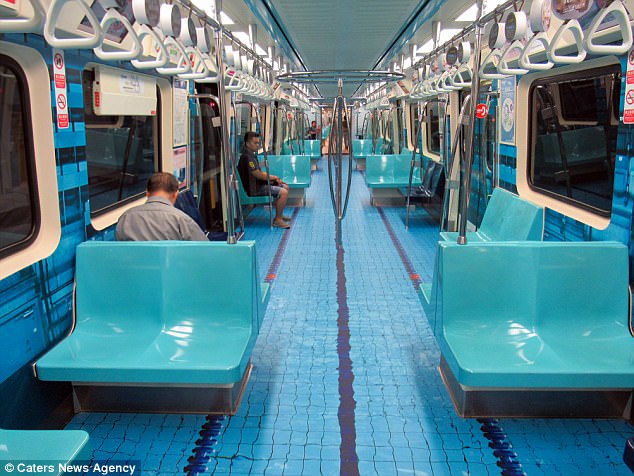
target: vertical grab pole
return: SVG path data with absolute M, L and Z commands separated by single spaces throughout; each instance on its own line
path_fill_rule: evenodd
M 267 110 L 264 111 L 264 120 L 262 121 L 259 120 L 260 115 L 259 113 L 262 108 L 262 105 L 260 105 L 259 110 L 256 111 L 258 119 L 260 126 L 260 132 L 262 137 L 263 149 L 263 154 L 265 166 L 267 177 L 267 181 L 269 204 L 269 220 L 271 230 L 273 227 L 273 217 L 272 213 L 273 202 L 271 193 L 270 178 L 270 174 L 268 158 L 267 144 L 266 139 L 267 138 L 266 131 L 267 133 L 266 122 L 267 124 L 266 116 Z
M 342 244 L 342 231 L 341 227 L 342 217 L 342 187 L 343 169 L 342 165 L 343 149 L 343 108 L 344 104 L 342 94 L 342 79 L 338 79 L 337 115 L 337 142 L 336 159 L 337 167 L 336 188 L 337 186 L 336 195 L 337 225 L 337 243 Z
M 218 85 L 218 89 L 220 101 L 220 111 L 222 138 L 221 161 L 225 185 L 225 202 L 227 209 L 227 244 L 236 244 L 234 213 L 234 191 L 236 190 L 234 161 L 231 156 L 230 138 L 228 124 L 226 97 L 224 81 L 224 76 L 222 74 Z M 223 38 L 222 29 L 215 30 L 216 54 L 216 61 L 220 72 L 224 72 L 225 68 L 224 61 L 222 54 L 223 48 Z
M 412 157 L 410 167 L 406 208 L 406 212 L 405 229 L 408 230 L 409 226 L 410 200 L 412 188 L 413 175 L 415 166 L 416 152 L 419 143 L 418 138 L 422 128 L 423 117 L 420 102 L 417 102 L 417 121 L 414 140 Z M 419 150 L 421 159 L 419 168 L 422 184 L 422 144 L 420 144 L 420 148 Z
M 480 66 L 482 45 L 483 29 L 481 22 L 484 0 L 477 0 L 477 21 L 475 27 L 475 55 L 472 78 L 471 89 L 471 100 L 469 106 L 469 126 L 467 130 L 465 141 L 466 147 L 463 177 L 459 208 L 459 226 L 457 243 L 463 245 L 467 243 L 466 234 L 467 215 L 468 211 L 471 180 L 471 173 L 473 162 L 473 158 L 476 105 L 479 96 L 480 78 L 479 72 Z

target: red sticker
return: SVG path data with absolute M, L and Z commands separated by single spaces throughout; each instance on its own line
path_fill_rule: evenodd
M 476 106 L 476 117 L 479 118 L 484 118 L 486 117 L 488 113 L 488 109 L 486 105 L 481 103 Z

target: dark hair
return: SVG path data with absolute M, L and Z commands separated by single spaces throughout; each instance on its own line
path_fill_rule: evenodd
M 159 191 L 163 191 L 169 193 L 173 193 L 178 191 L 179 186 L 179 182 L 173 174 L 162 172 L 158 172 L 149 177 L 147 184 L 147 192 L 151 194 Z
M 245 133 L 244 138 L 244 143 L 246 143 L 255 137 L 259 138 L 260 136 L 259 134 L 253 131 L 249 131 Z

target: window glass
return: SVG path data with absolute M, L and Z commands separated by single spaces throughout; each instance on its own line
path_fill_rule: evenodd
M 30 133 L 24 111 L 24 85 L 17 65 L 7 57 L 0 55 L 0 119 L 2 126 L 0 130 L 0 256 L 5 256 L 28 241 L 35 231 L 37 220 L 35 201 L 35 189 L 32 162 L 32 151 Z
M 425 124 L 425 129 L 427 150 L 432 153 L 439 155 L 440 153 L 440 144 L 439 121 L 439 106 L 438 102 L 431 102 L 426 107 L 424 120 Z
M 615 98 L 620 97 L 620 65 L 540 79 L 533 84 L 530 91 L 531 137 L 532 148 L 528 163 L 530 182 L 534 188 L 605 215 L 610 215 L 611 209 L 618 122 L 614 120 L 618 112 L 615 108 Z
M 141 196 L 145 191 L 147 179 L 158 170 L 158 116 L 95 116 L 92 103 L 94 74 L 92 70 L 85 70 L 83 76 L 84 106 L 86 129 L 86 155 L 88 171 L 91 212 L 93 216 L 118 204 Z M 160 100 L 157 108 L 160 112 Z M 157 89 L 157 97 L 160 97 Z

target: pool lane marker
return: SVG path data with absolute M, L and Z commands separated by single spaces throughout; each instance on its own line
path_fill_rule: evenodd
M 184 469 L 186 476 L 197 476 L 208 471 L 208 464 L 211 460 L 216 458 L 217 452 L 216 447 L 219 436 L 223 428 L 223 424 L 225 419 L 225 415 L 206 415 L 206 423 L 202 425 L 202 429 L 198 432 L 200 437 L 196 442 L 196 445 L 193 451 L 193 455 L 188 458 L 188 464 Z
M 482 424 L 480 428 L 484 435 L 489 441 L 489 447 L 494 450 L 494 455 L 498 460 L 496 464 L 502 469 L 502 476 L 526 476 L 518 457 L 509 441 L 507 441 L 508 436 L 500 425 L 498 419 L 478 419 L 477 421 Z
M 226 417 L 223 415 L 210 415 L 206 415 L 206 421 L 199 433 L 200 438 L 196 441 L 194 450 L 192 451 L 193 455 L 188 458 L 188 464 L 184 469 L 184 473 L 188 476 L 197 476 L 205 473 L 209 471 L 208 465 L 212 460 L 218 457 L 216 448 L 223 426 Z M 271 263 L 265 279 L 266 283 L 272 283 L 277 276 L 277 272 L 283 256 L 290 236 L 290 229 L 285 231 L 278 245 L 277 250 Z M 292 214 L 291 222 L 293 224 L 300 208 L 295 208 Z
M 377 210 L 397 252 L 402 262 L 415 289 L 418 291 L 422 281 L 419 273 L 417 273 L 406 251 L 400 242 L 385 213 L 381 207 L 376 207 Z
M 489 439 L 489 446 L 493 451 L 494 456 L 498 459 L 497 464 L 501 469 L 503 476 L 526 476 L 518 459 L 517 455 L 513 450 L 511 443 L 507 439 L 508 437 L 499 424 L 498 419 L 478 419 L 485 438 Z M 391 239 L 397 251 L 415 289 L 418 291 L 421 283 L 420 275 L 416 271 L 404 248 L 400 242 L 384 211 L 381 207 L 376 207 L 378 212 Z
M 291 229 L 286 229 L 281 239 L 277 250 L 269 267 L 265 280 L 268 283 L 272 283 L 276 279 L 279 266 L 280 266 L 290 235 Z M 298 215 L 300 208 L 296 207 L 293 212 L 291 216 L 291 224 L 295 223 L 296 216 Z

